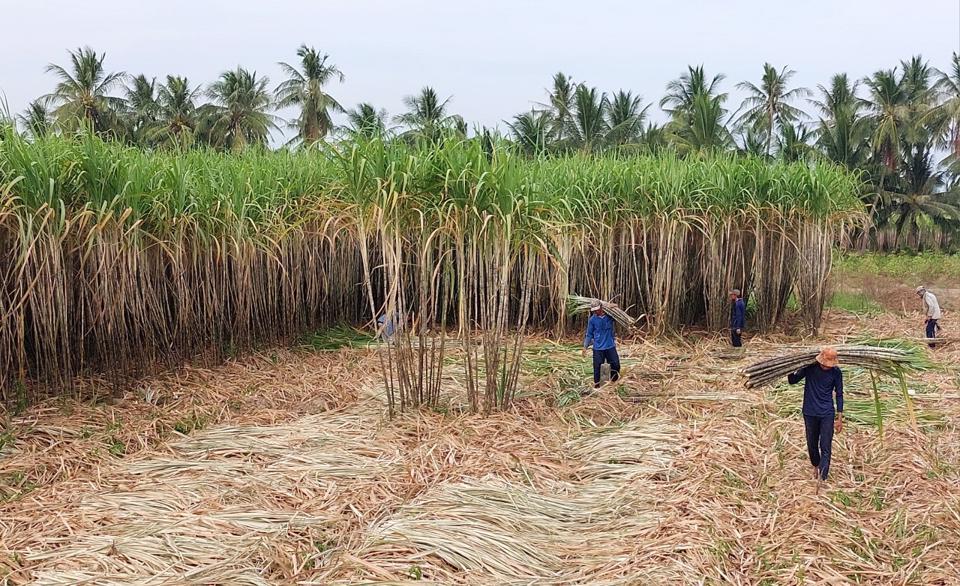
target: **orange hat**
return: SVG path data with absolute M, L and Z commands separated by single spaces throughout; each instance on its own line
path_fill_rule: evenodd
M 829 368 L 836 367 L 839 363 L 837 350 L 829 347 L 823 347 L 815 360 L 822 365 Z

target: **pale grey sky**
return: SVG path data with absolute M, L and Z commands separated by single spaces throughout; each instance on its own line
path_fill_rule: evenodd
M 43 71 L 48 62 L 67 63 L 67 50 L 86 45 L 107 53 L 107 68 L 161 77 L 168 73 L 185 75 L 194 83 L 206 83 L 239 64 L 269 76 L 273 85 L 281 79 L 277 61 L 296 62 L 295 50 L 302 42 L 328 53 L 346 75 L 346 81 L 328 88 L 347 108 L 366 100 L 397 115 L 402 109 L 402 98 L 430 84 L 443 96 L 453 96 L 450 108 L 473 124 L 496 125 L 542 100 L 552 75 L 559 70 L 608 92 L 623 88 L 641 94 L 648 103 L 660 100 L 667 82 L 680 75 L 688 64 L 704 64 L 709 74 L 725 73 L 733 110 L 740 104 L 735 82 L 759 79 L 763 61 L 797 70 L 795 83 L 814 88 L 838 71 L 858 78 L 919 53 L 941 70 L 946 67 L 952 51 L 960 51 L 960 0 L 765 0 L 701 0 L 649 1 L 491 0 L 471 2 L 426 0 L 358 0 L 337 2 L 277 0 L 169 0 L 158 2 L 131 0 L 0 0 L 0 87 L 11 111 L 21 112 L 30 100 L 51 90 L 54 79 Z

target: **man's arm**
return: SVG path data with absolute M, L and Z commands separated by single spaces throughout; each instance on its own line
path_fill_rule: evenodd
M 588 320 L 588 324 L 584 341 L 584 349 L 588 349 L 593 342 L 594 328 L 594 321 L 591 316 Z
M 842 371 L 838 370 L 837 373 L 835 385 L 836 401 L 836 406 L 837 412 L 842 414 L 844 406 L 843 403 L 843 378 Z
M 838 368 L 837 373 L 835 387 L 837 408 L 837 412 L 834 427 L 835 432 L 841 432 L 843 428 L 843 381 L 842 372 Z
M 794 373 L 788 375 L 788 384 L 797 384 L 805 378 L 807 371 L 808 367 L 804 367 Z

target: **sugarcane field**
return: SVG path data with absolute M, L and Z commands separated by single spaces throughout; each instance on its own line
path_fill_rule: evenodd
M 960 4 L 940 0 L 920 11 L 882 0 L 791 7 L 775 3 L 650 3 L 384 2 L 74 3 L 5 6 L 0 65 L 0 586 L 567 585 L 960 585 L 960 129 Z
M 958 294 L 950 285 L 956 258 L 843 254 L 833 248 L 844 231 L 856 229 L 855 183 L 840 170 L 732 159 L 526 160 L 461 142 L 430 153 L 373 141 L 326 158 L 311 154 L 218 156 L 192 172 L 193 187 L 228 177 L 256 194 L 250 171 L 275 163 L 285 188 L 253 209 L 208 205 L 221 219 L 202 222 L 187 210 L 137 208 L 119 198 L 65 213 L 38 197 L 26 172 L 6 187 L 4 293 L 10 304 L 2 326 L 5 390 L 0 518 L 3 578 L 11 584 L 202 583 L 206 584 L 525 583 L 553 584 L 829 582 L 954 583 L 960 569 L 959 398 L 956 348 L 942 331 L 934 349 L 921 331 L 925 302 L 905 278 L 921 279 L 950 308 Z M 822 347 L 833 348 L 846 379 L 845 428 L 836 433 L 830 477 L 812 479 L 805 451 L 805 391 L 786 379 L 819 359 Z M 18 161 L 86 161 L 88 174 L 50 178 L 77 193 L 98 172 L 89 156 L 116 161 L 111 173 L 161 172 L 201 155 L 149 155 L 93 139 L 25 142 L 9 135 L 0 145 L 7 177 Z M 716 206 L 720 188 L 748 194 L 755 200 L 748 212 Z M 290 192 L 300 180 L 331 189 L 317 198 Z M 547 197 L 566 198 L 564 206 L 541 207 Z M 690 188 L 657 192 L 668 180 Z

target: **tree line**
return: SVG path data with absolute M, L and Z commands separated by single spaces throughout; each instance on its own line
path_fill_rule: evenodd
M 859 174 L 865 185 L 864 202 L 872 220 L 872 228 L 861 233 L 859 245 L 885 249 L 951 248 L 960 242 L 960 54 L 953 53 L 947 71 L 939 71 L 918 55 L 858 80 L 840 72 L 814 90 L 791 84 L 795 71 L 764 63 L 760 78 L 735 84 L 746 96 L 739 105 L 731 103 L 723 75 L 709 75 L 702 66 L 692 66 L 668 84 L 657 105 L 669 116 L 664 124 L 648 120 L 653 105 L 627 89 L 608 93 L 562 73 L 555 74 L 543 102 L 505 122 L 506 136 L 488 128 L 476 131 L 485 140 L 508 140 L 530 157 L 579 153 L 622 154 L 670 149 L 686 157 L 724 150 L 772 160 L 833 162 Z M 345 76 L 328 55 L 302 44 L 295 63 L 279 63 L 285 78 L 274 87 L 268 78 L 241 67 L 223 72 L 217 80 L 204 86 L 171 74 L 160 80 L 107 69 L 104 54 L 85 47 L 69 53 L 68 65 L 50 64 L 46 69 L 58 80 L 52 92 L 33 101 L 16 121 L 22 132 L 34 139 L 50 134 L 67 134 L 86 128 L 104 136 L 144 148 L 208 148 L 234 152 L 253 146 L 266 147 L 272 134 L 286 124 L 294 137 L 285 147 L 304 147 L 321 141 L 361 137 L 433 142 L 467 137 L 468 122 L 451 111 L 450 100 L 429 86 L 404 99 L 405 111 L 395 117 L 367 102 L 347 110 L 327 89 Z M 276 111 L 290 107 L 297 113 L 292 120 L 283 120 Z

